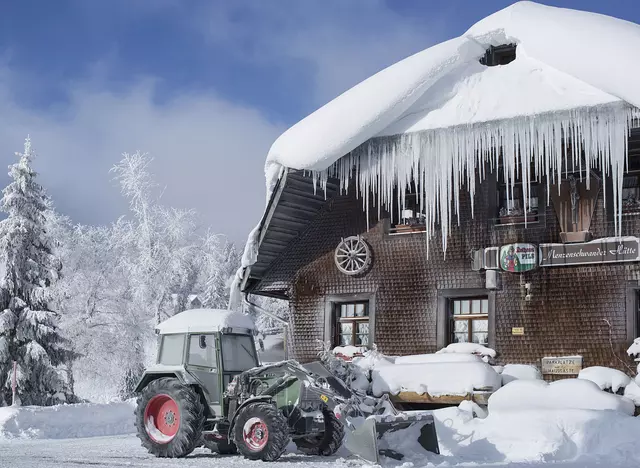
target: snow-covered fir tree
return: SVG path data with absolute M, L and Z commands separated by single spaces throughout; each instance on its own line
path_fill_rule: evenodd
M 8 168 L 12 182 L 4 189 L 0 207 L 7 214 L 7 218 L 0 222 L 0 311 L 0 372 L 2 388 L 0 395 L 0 403 L 9 404 L 11 400 L 11 378 L 13 362 L 17 362 L 17 382 L 18 396 L 23 405 L 47 405 L 73 400 L 73 394 L 64 365 L 74 358 L 74 353 L 68 349 L 66 340 L 59 334 L 58 325 L 59 315 L 48 307 L 52 299 L 51 286 L 59 277 L 61 263 L 52 253 L 52 241 L 46 229 L 47 221 L 46 214 L 50 204 L 42 187 L 35 181 L 36 173 L 31 167 L 32 154 L 30 138 L 26 138 L 23 153 L 18 153 L 19 161 Z

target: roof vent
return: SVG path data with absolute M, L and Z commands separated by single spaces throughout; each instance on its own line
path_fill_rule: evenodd
M 487 66 L 495 66 L 508 64 L 516 59 L 516 44 L 505 44 L 507 45 L 494 46 L 490 46 L 485 53 L 485 54 L 480 60 L 480 64 Z

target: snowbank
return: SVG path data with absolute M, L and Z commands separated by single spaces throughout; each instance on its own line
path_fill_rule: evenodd
M 502 369 L 501 375 L 503 385 L 504 385 L 515 380 L 541 380 L 542 376 L 539 370 L 535 366 L 519 364 L 507 364 Z
M 471 408 L 455 407 L 433 411 L 442 457 L 446 465 L 495 463 L 502 467 L 511 462 L 554 462 L 592 459 L 601 461 L 593 466 L 623 467 L 640 466 L 640 452 L 637 441 L 640 436 L 640 419 L 612 411 L 576 410 L 533 410 L 491 413 L 484 419 L 472 418 Z M 574 466 L 592 466 L 590 462 L 583 462 Z M 512 382 L 506 389 L 519 382 Z
M 637 357 L 640 353 L 640 338 L 636 338 L 629 348 L 627 350 L 627 354 L 632 357 Z
M 335 347 L 332 351 L 335 355 L 340 355 L 349 358 L 353 358 L 356 356 L 363 356 L 367 351 L 367 347 L 359 347 L 350 345 L 348 346 L 339 346 Z
M 253 330 L 255 326 L 251 318 L 247 315 L 242 313 L 229 310 L 205 309 L 190 309 L 177 314 L 161 323 L 156 326 L 156 330 L 162 334 L 195 332 L 195 333 L 216 331 L 227 327 Z
M 470 354 L 457 354 L 450 352 L 451 353 L 433 354 L 427 354 L 404 356 L 395 357 L 395 364 L 418 364 L 423 363 L 446 362 L 477 362 L 482 361 L 481 356 Z
M 489 413 L 498 412 L 519 411 L 524 409 L 531 410 L 576 409 L 603 410 L 613 410 L 630 415 L 634 415 L 635 407 L 632 401 L 623 397 L 601 391 L 597 385 L 589 380 L 573 379 L 567 379 L 549 383 L 539 380 L 516 380 L 498 390 L 489 398 L 488 407 Z
M 103 404 L 85 404 L 63 405 L 47 407 L 6 407 L 0 408 L 0 439 L 26 438 L 31 439 L 62 439 L 126 434 L 135 432 L 133 411 L 135 404 L 134 399 L 127 402 L 118 402 Z
M 501 385 L 500 375 L 490 366 L 483 361 L 476 362 L 437 362 L 417 364 L 399 364 L 377 367 L 372 370 L 372 392 L 376 397 L 386 393 L 396 394 L 402 391 L 409 391 L 421 394 L 427 393 L 432 396 L 447 395 L 465 395 L 481 389 L 492 391 L 498 389 Z
M 594 382 L 602 390 L 611 389 L 615 394 L 620 389 L 626 387 L 631 382 L 631 378 L 619 370 L 605 367 L 595 366 L 582 369 L 579 373 L 578 378 L 588 380 Z
M 487 356 L 492 358 L 496 358 L 496 352 L 492 349 L 479 344 L 471 343 L 452 343 L 436 352 L 436 354 L 452 353 L 465 354 L 470 354 L 482 356 Z

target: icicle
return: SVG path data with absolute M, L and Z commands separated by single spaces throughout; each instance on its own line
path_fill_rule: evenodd
M 393 206 L 397 207 L 399 218 L 406 207 L 405 198 L 413 180 L 417 190 L 417 205 L 424 215 L 428 242 L 439 222 L 442 238 L 442 248 L 446 253 L 447 241 L 454 217 L 460 226 L 460 193 L 465 186 L 473 203 L 476 187 L 476 176 L 480 182 L 486 178 L 487 168 L 496 175 L 501 154 L 508 202 L 512 204 L 516 178 L 522 176 L 522 190 L 526 223 L 532 179 L 539 182 L 543 175 L 547 180 L 547 203 L 549 203 L 551 184 L 557 184 L 559 189 L 563 171 L 575 170 L 576 162 L 582 178 L 584 152 L 584 170 L 587 187 L 590 182 L 590 169 L 597 168 L 612 176 L 615 217 L 615 233 L 620 236 L 622 199 L 622 181 L 626 165 L 629 127 L 640 125 L 640 110 L 616 104 L 605 106 L 516 118 L 507 120 L 372 139 L 362 145 L 321 173 L 313 171 L 314 189 L 318 183 L 325 189 L 329 174 L 339 178 L 341 192 L 347 193 L 350 178 L 354 176 L 356 192 L 362 199 L 369 229 L 369 208 L 374 200 L 380 218 L 383 210 L 393 213 Z M 571 147 L 570 161 L 566 145 Z

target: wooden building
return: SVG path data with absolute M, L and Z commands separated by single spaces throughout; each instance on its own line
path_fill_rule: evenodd
M 384 354 L 399 355 L 434 352 L 452 342 L 484 343 L 498 352 L 497 363 L 533 363 L 547 373 L 574 374 L 582 367 L 601 365 L 628 371 L 633 364 L 624 351 L 640 331 L 640 134 L 637 109 L 640 93 L 624 95 L 625 85 L 604 87 L 589 72 L 578 76 L 578 65 L 546 66 L 544 44 L 525 36 L 496 45 L 496 24 L 518 31 L 518 17 L 535 17 L 550 29 L 564 18 L 563 10 L 526 3 L 509 7 L 509 24 L 501 24 L 505 17 L 501 11 L 474 26 L 461 40 L 471 37 L 483 46 L 464 67 L 443 71 L 428 85 L 405 77 L 424 62 L 421 79 L 434 71 L 426 66 L 445 43 L 398 63 L 325 106 L 283 135 L 272 149 L 271 160 L 283 167 L 273 181 L 268 206 L 247 250 L 255 249 L 252 261 L 244 265 L 242 291 L 289 300 L 292 331 L 289 344 L 292 357 L 305 361 L 316 358 L 317 339 L 339 345 L 377 346 Z M 360 100 L 404 79 L 399 95 L 421 94 L 397 112 L 380 111 L 370 120 L 354 113 L 364 130 L 389 116 L 382 129 L 343 134 L 345 124 L 318 125 L 339 118 L 340 110 L 355 108 Z M 327 158 L 324 168 L 317 163 L 288 164 L 283 154 L 301 134 L 313 145 L 331 137 L 348 143 L 327 148 L 326 154 L 342 151 L 342 157 Z M 480 96 L 469 119 L 451 122 L 442 110 L 469 96 Z M 588 46 L 587 21 L 602 21 L 614 29 L 620 20 L 588 15 L 565 28 L 564 34 L 582 34 L 581 39 Z M 525 110 L 510 117 L 495 100 L 503 92 Z M 481 132 L 490 127 L 495 133 L 482 148 L 470 132 Z M 612 97 L 611 102 L 593 102 L 596 91 Z M 496 119 L 473 120 L 487 108 Z M 604 58 L 595 68 L 621 66 Z M 455 145 L 429 145 L 440 137 Z M 465 139 L 476 142 L 462 150 L 459 142 Z M 566 86 L 557 101 L 553 97 L 559 86 Z M 640 27 L 636 28 L 635 44 L 640 46 Z M 550 134 L 560 146 L 554 154 Z M 428 104 L 441 97 L 443 102 L 432 108 Z M 413 158 L 413 165 L 405 165 L 402 158 Z M 522 83 L 522 89 L 508 89 L 514 83 Z M 524 140 L 540 138 L 540 146 Z M 485 96 L 486 85 L 497 91 Z M 506 133 L 515 132 L 515 144 Z M 539 56 L 524 55 L 536 50 Z

